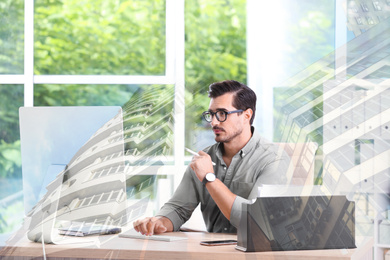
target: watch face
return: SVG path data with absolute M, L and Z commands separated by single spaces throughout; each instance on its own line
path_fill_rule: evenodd
M 210 182 L 215 180 L 216 178 L 215 174 L 211 173 L 207 173 L 205 177 L 206 177 L 206 179 Z

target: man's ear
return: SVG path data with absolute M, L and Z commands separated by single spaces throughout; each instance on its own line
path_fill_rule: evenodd
M 253 110 L 250 108 L 246 109 L 243 113 L 244 113 L 244 116 L 247 120 L 248 118 L 248 121 L 252 118 L 253 114 Z

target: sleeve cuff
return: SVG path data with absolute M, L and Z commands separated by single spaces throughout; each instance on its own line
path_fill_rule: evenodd
M 165 212 L 162 210 L 155 216 L 160 216 L 168 218 L 172 223 L 173 227 L 173 231 L 175 232 L 180 230 L 180 227 L 184 224 L 178 214 L 174 211 L 169 212 Z

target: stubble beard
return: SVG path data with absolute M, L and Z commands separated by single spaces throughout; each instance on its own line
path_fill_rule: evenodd
M 223 137 L 219 134 L 216 134 L 215 136 L 215 140 L 216 142 L 227 143 L 231 142 L 233 139 L 240 135 L 243 131 L 242 127 L 241 129 L 237 129 L 231 134 L 227 136 Z M 223 132 L 226 133 L 226 131 Z

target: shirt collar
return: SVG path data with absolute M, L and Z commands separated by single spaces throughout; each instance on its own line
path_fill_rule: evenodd
M 246 145 L 242 148 L 240 152 L 239 151 L 241 158 L 242 158 L 249 153 L 255 148 L 257 144 L 260 139 L 260 135 L 257 132 L 253 126 L 251 126 L 252 136 Z

